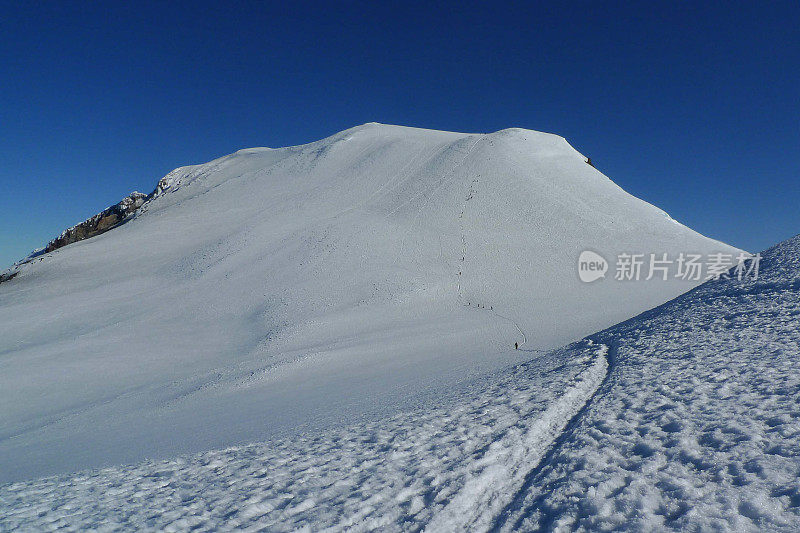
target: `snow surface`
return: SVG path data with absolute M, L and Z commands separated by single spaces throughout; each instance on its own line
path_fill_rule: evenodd
M 327 438 L 342 427 L 367 426 L 426 407 L 452 402 L 472 380 L 502 372 L 541 352 L 512 350 L 515 341 L 528 351 L 562 346 L 668 300 L 692 286 L 684 281 L 581 284 L 576 275 L 576 257 L 587 247 L 610 258 L 620 252 L 736 252 L 675 223 L 660 210 L 625 193 L 593 167 L 561 137 L 516 128 L 477 136 L 368 123 L 308 145 L 278 149 L 250 148 L 205 164 L 178 168 L 159 182 L 156 195 L 128 222 L 104 234 L 65 247 L 20 266 L 17 275 L 0 286 L 0 483 L 269 441 Z M 523 447 L 541 448 L 537 436 Z
M 142 530 L 397 531 L 622 530 L 797 531 L 800 526 L 800 235 L 766 252 L 758 281 L 715 280 L 656 309 L 565 348 L 534 356 L 529 361 L 465 381 L 446 403 L 425 405 L 390 418 L 331 429 L 327 432 L 137 464 L 0 486 L 0 528 L 38 530 L 131 529 Z
M 388 419 L 338 428 L 317 436 L 305 436 L 219 451 L 205 452 L 175 459 L 0 486 L 0 528 L 57 529 L 122 528 L 128 530 L 249 530 L 292 531 L 303 528 L 359 531 L 374 530 L 395 531 L 418 530 L 426 524 L 431 531 L 483 529 L 523 483 L 524 476 L 599 385 L 606 373 L 605 347 L 582 343 L 567 351 L 557 351 L 490 376 L 471 381 L 452 402 L 420 408 Z
M 592 337 L 610 346 L 610 374 L 574 425 L 560 437 L 560 442 L 533 473 L 493 526 L 498 530 L 653 530 L 800 531 L 800 235 L 765 252 L 758 281 L 715 280 L 661 307 Z

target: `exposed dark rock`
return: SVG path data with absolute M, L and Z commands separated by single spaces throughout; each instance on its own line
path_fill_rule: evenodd
M 117 226 L 128 219 L 152 195 L 146 195 L 135 191 L 118 203 L 110 207 L 81 223 L 66 230 L 58 237 L 49 242 L 45 248 L 44 252 L 50 252 L 67 245 L 76 242 L 101 234 Z
M 0 283 L 7 281 L 15 277 L 15 276 L 20 272 L 16 270 L 8 272 L 0 273 Z

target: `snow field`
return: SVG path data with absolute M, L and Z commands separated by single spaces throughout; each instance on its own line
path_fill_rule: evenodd
M 451 403 L 422 408 L 385 420 L 339 428 L 321 435 L 309 435 L 181 457 L 0 486 L 0 529 L 37 531 L 98 529 L 105 530 L 125 529 L 171 531 L 251 530 L 292 531 L 299 529 L 342 531 L 390 531 L 486 529 L 494 513 L 504 505 L 558 434 L 602 382 L 606 368 L 605 347 L 585 344 L 547 354 L 502 372 L 464 384 Z

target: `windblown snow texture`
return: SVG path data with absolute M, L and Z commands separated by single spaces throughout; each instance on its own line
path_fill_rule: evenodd
M 653 530 L 800 531 L 800 280 L 800 235 L 765 251 L 758 280 L 723 279 L 707 283 L 665 305 L 591 338 L 609 345 L 613 365 L 608 378 L 577 423 L 570 429 L 540 468 L 536 469 L 494 526 L 499 530 Z

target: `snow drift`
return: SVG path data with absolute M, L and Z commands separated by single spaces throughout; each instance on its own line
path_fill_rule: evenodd
M 659 304 L 693 287 L 684 280 L 620 283 L 605 280 L 583 285 L 575 273 L 580 251 L 591 249 L 609 258 L 620 252 L 658 253 L 736 251 L 676 223 L 662 211 L 622 191 L 560 137 L 516 128 L 478 136 L 367 123 L 302 147 L 246 149 L 203 165 L 178 168 L 160 181 L 154 195 L 127 222 L 103 234 L 74 243 L 22 265 L 14 277 L 0 284 L 0 447 L 0 481 L 168 456 L 268 438 L 320 431 L 337 425 L 378 419 L 427 402 L 440 401 L 457 382 L 503 368 L 532 353 L 512 350 L 516 341 L 527 351 L 559 347 Z

